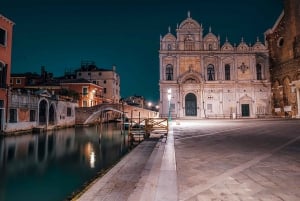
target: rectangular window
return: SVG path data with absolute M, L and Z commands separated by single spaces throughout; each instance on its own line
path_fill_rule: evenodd
M 83 87 L 82 89 L 82 93 L 83 95 L 87 95 L 88 93 L 88 88 L 87 87 Z
M 35 120 L 35 114 L 36 114 L 35 110 L 30 110 L 30 122 L 34 122 Z
M 4 100 L 0 100 L 0 108 L 3 108 L 4 106 Z
M 105 93 L 103 94 L 106 94 L 106 90 L 107 91 L 105 87 L 103 92 Z
M 176 104 L 172 103 L 170 105 L 170 111 L 174 112 L 175 110 L 175 105 Z
M 5 88 L 6 86 L 7 68 L 7 65 L 6 65 L 1 62 L 0 63 L 0 88 Z
M 103 83 L 106 84 L 106 80 L 104 80 Z
M 6 39 L 7 35 L 6 37 L 6 31 L 4 29 L 0 28 L 0 45 L 1 45 L 5 46 L 6 44 Z
M 87 101 L 83 101 L 83 107 L 87 107 Z
M 67 115 L 68 117 L 72 116 L 72 112 L 70 111 L 72 111 L 70 107 L 67 107 Z
M 257 76 L 257 80 L 262 80 L 262 68 L 260 64 L 257 64 L 256 69 Z
M 212 112 L 212 104 L 207 104 L 207 110 L 208 112 Z
M 16 84 L 21 84 L 21 80 L 20 79 L 16 79 Z
M 230 65 L 226 64 L 225 67 L 225 80 L 230 80 Z
M 17 121 L 17 109 L 10 109 L 9 113 L 10 111 L 9 115 L 10 114 L 9 122 L 12 123 L 16 123 Z

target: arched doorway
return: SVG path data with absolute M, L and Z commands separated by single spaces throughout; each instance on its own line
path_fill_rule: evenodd
M 47 101 L 45 100 L 41 100 L 39 104 L 39 124 L 41 125 L 45 125 L 47 120 L 46 116 L 47 114 Z
M 197 116 L 197 99 L 195 95 L 192 93 L 190 93 L 185 96 L 185 115 L 188 116 Z
M 54 125 L 55 123 L 55 109 L 53 105 L 52 103 L 49 109 L 49 125 Z

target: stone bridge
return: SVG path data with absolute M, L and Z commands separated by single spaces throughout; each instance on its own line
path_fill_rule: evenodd
M 95 122 L 99 121 L 99 117 L 106 121 L 107 120 L 111 120 L 117 117 L 121 117 L 123 113 L 124 113 L 126 117 L 131 118 L 154 118 L 159 116 L 157 112 L 150 110 L 132 106 L 128 105 L 116 104 L 112 104 L 104 103 L 106 104 L 101 104 L 91 107 L 82 107 L 76 108 L 76 124 L 79 125 L 83 125 L 97 123 Z

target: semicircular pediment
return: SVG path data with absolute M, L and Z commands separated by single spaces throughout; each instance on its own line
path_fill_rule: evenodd
M 189 71 L 181 75 L 178 79 L 178 83 L 183 84 L 199 83 L 203 80 L 202 76 L 199 72 L 193 71 Z
M 173 34 L 169 33 L 167 34 L 163 37 L 162 41 L 172 41 L 172 42 L 176 41 L 176 38 Z
M 206 35 L 205 36 L 203 39 L 205 42 L 218 41 L 218 37 L 217 39 L 216 35 L 214 35 L 214 34 L 210 32 L 211 33 L 209 33 Z
M 179 27 L 179 29 L 200 29 L 201 27 L 199 23 L 195 20 L 191 18 L 188 18 L 182 22 Z
M 237 50 L 240 51 L 248 51 L 249 50 L 249 46 L 244 42 L 243 41 L 237 46 Z
M 227 42 L 222 46 L 221 51 L 233 51 L 234 49 L 232 45 L 228 42 Z

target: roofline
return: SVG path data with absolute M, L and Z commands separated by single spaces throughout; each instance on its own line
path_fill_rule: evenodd
M 78 82 L 80 83 L 76 82 L 73 83 L 69 82 L 61 82 L 60 85 L 66 85 L 70 84 L 74 85 L 78 84 L 77 85 L 81 84 L 82 85 L 92 85 L 96 86 L 100 88 L 105 88 L 101 86 L 93 83 L 91 82 L 86 82 L 82 83 Z
M 1 18 L 5 20 L 10 23 L 10 24 L 15 25 L 15 23 L 9 19 L 0 14 L 0 18 Z
M 282 19 L 283 19 L 284 15 L 284 10 L 283 10 L 277 19 L 275 23 L 272 28 L 271 28 L 266 31 L 265 30 L 265 34 L 269 34 L 274 32 L 276 28 L 279 24 Z

